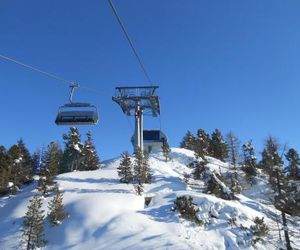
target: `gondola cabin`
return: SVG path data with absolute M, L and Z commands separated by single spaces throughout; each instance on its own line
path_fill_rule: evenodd
M 55 122 L 58 125 L 95 125 L 99 122 L 99 118 L 96 106 L 86 103 L 70 103 L 63 106 L 62 105 L 59 109 Z

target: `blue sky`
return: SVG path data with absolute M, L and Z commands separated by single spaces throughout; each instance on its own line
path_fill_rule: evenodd
M 273 135 L 279 138 L 282 143 L 300 149 L 299 119 L 300 67 L 300 1 L 258 0 L 245 1 L 159 0 L 113 0 L 154 83 L 160 86 L 162 130 L 168 135 L 171 146 L 177 146 L 188 129 L 194 132 L 200 127 L 209 132 L 218 127 L 224 134 L 231 130 L 243 141 L 252 139 L 259 151 L 266 136 Z M 98 106 L 100 113 L 100 124 L 95 127 L 80 127 L 81 134 L 91 129 L 98 151 L 102 159 L 113 157 L 125 150 L 132 150 L 130 139 L 134 122 L 130 124 L 119 108 L 111 99 L 116 85 L 145 85 L 147 82 L 134 57 L 108 5 L 106 0 L 77 1 L 2 0 L 0 4 L 0 53 L 38 67 L 97 90 L 100 94 L 81 89 L 75 93 L 74 100 L 91 102 Z M 54 140 L 62 141 L 62 133 L 67 132 L 69 127 L 58 127 L 53 123 L 59 106 L 67 102 L 68 86 L 0 59 L 0 99 L 1 121 L 0 144 L 9 147 L 22 137 L 31 151 Z M 159 128 L 159 120 L 146 117 L 145 128 Z

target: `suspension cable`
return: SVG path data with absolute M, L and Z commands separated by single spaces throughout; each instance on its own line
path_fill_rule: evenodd
M 136 58 L 145 76 L 151 85 L 152 85 L 152 81 L 142 61 L 142 60 L 134 46 L 132 40 L 131 40 L 129 35 L 118 13 L 116 8 L 113 3 L 112 0 L 108 0 L 110 6 L 125 36 Z
M 12 62 L 18 65 L 26 68 L 33 71 L 37 72 L 46 76 L 53 79 L 57 80 L 57 81 L 62 83 L 67 84 L 70 86 L 77 84 L 73 81 L 71 81 L 56 75 L 40 69 L 31 65 L 27 64 L 24 63 L 20 61 L 7 56 L 1 55 L 0 53 L 0 58 L 7 61 Z M 103 94 L 101 90 L 101 92 L 93 89 L 92 88 L 80 85 L 81 90 L 82 89 L 85 89 L 89 91 L 94 92 L 98 94 Z

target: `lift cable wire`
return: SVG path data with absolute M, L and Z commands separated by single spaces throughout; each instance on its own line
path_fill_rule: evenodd
M 31 65 L 27 64 L 24 63 L 14 59 L 0 54 L 0 58 L 4 59 L 4 60 L 12 62 L 21 66 L 39 73 L 44 75 L 48 77 L 56 80 L 62 83 L 68 84 L 70 86 L 74 86 L 72 85 L 77 84 L 73 81 L 67 80 L 61 77 L 37 68 Z M 78 84 L 82 89 L 85 89 L 89 91 L 94 92 L 98 94 L 103 94 L 103 93 L 88 87 L 84 86 L 82 86 Z
M 121 28 L 132 50 L 143 72 L 145 76 L 151 85 L 152 85 L 152 81 L 143 63 L 141 58 L 137 52 L 137 51 L 134 46 L 132 40 L 131 40 L 129 35 L 118 13 L 116 8 L 113 3 L 112 0 L 108 0 L 110 6 Z

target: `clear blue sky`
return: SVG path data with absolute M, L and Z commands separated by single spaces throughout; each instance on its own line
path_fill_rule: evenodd
M 168 135 L 171 146 L 177 146 L 188 129 L 195 133 L 197 128 L 203 128 L 209 132 L 218 127 L 224 134 L 231 130 L 243 141 L 252 139 L 257 148 L 261 149 L 264 138 L 268 135 L 275 135 L 283 142 L 300 150 L 299 115 L 300 98 L 300 0 L 263 0 L 234 1 L 170 0 L 113 0 L 155 84 L 160 86 L 162 130 Z M 100 95 L 82 89 L 75 93 L 75 100 L 92 102 L 99 107 L 101 121 L 97 127 L 80 127 L 81 134 L 91 129 L 98 150 L 102 159 L 113 157 L 125 150 L 133 150 L 130 141 L 132 129 L 120 109 L 111 99 L 116 85 L 143 85 L 147 83 L 106 1 L 102 0 L 79 1 L 1 0 L 0 5 L 0 54 L 6 55 L 98 90 Z M 66 102 L 68 95 L 68 86 L 0 59 L 0 99 L 1 121 L 0 144 L 9 147 L 22 137 L 31 151 L 54 140 L 62 140 L 62 133 L 67 132 L 69 127 L 57 127 L 54 122 L 58 106 Z M 146 118 L 145 128 L 159 128 L 159 120 Z

